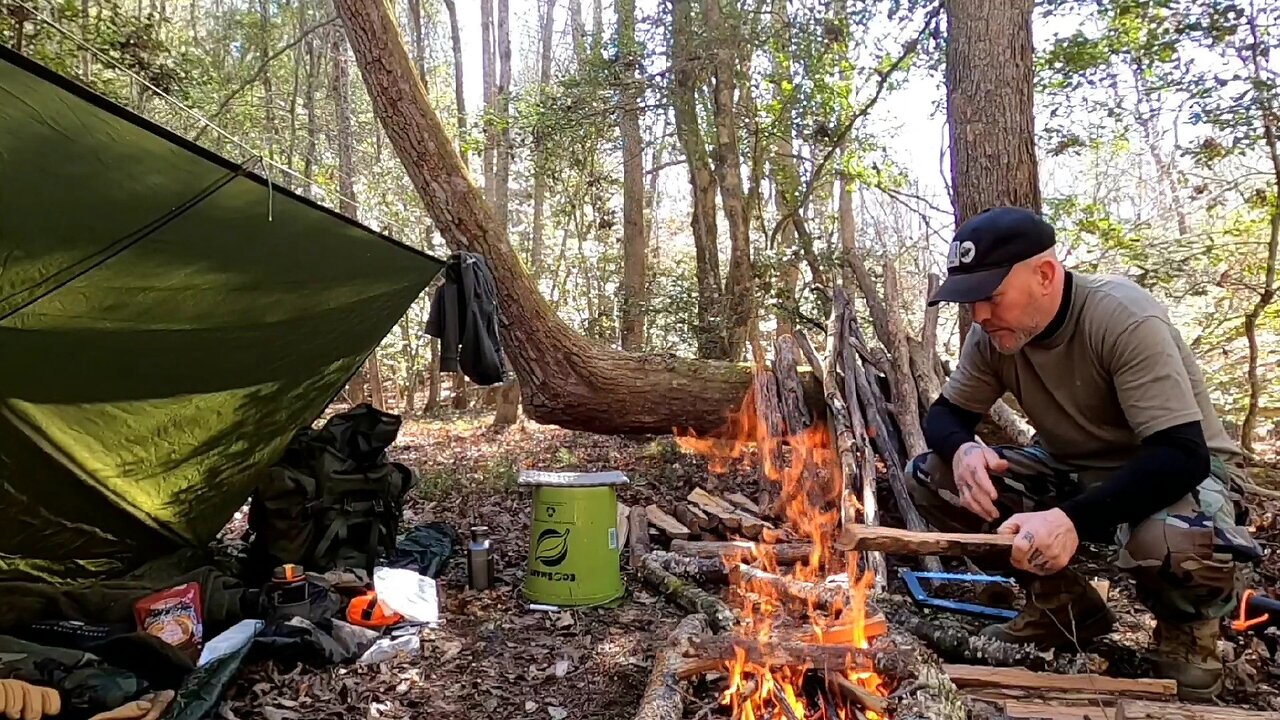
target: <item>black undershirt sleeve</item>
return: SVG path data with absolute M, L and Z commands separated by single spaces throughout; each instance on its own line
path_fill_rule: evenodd
M 930 449 L 949 465 L 959 448 L 965 443 L 974 441 L 976 429 L 983 415 L 958 406 L 941 394 L 931 406 L 925 418 L 924 429 L 925 440 Z
M 1139 452 L 1133 459 L 1108 480 L 1065 502 L 1060 507 L 1076 526 L 1078 536 L 1087 537 L 1104 533 L 1123 523 L 1138 523 L 1179 500 L 1208 477 L 1210 469 L 1210 457 L 1200 422 L 1192 420 L 1154 433 L 1145 439 Z

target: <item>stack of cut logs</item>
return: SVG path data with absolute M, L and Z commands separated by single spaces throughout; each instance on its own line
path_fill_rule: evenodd
M 814 488 L 780 488 L 765 482 L 759 493 L 715 492 L 702 484 L 671 505 L 620 506 L 618 527 L 636 573 L 649 585 L 689 612 L 659 650 L 635 720 L 680 720 L 683 716 L 683 682 L 725 674 L 729 661 L 798 669 L 819 696 L 810 706 L 824 709 L 803 716 L 779 697 L 775 716 L 789 720 L 890 719 L 1044 718 L 1050 720 L 1145 720 L 1152 717 L 1185 720 L 1280 720 L 1280 713 L 1177 704 L 1175 684 L 1167 680 L 1110 678 L 1099 674 L 1106 662 L 1087 654 L 1056 654 L 982 638 L 962 625 L 928 619 L 908 599 L 885 592 L 888 577 L 885 555 L 917 557 L 928 570 L 943 570 L 938 556 L 970 556 L 983 552 L 1009 552 L 1008 537 L 931 532 L 913 505 L 903 473 L 908 446 L 899 433 L 894 405 L 883 396 L 879 378 L 909 372 L 910 366 L 886 368 L 886 357 L 869 351 L 844 292 L 835 291 L 824 362 L 801 333 L 778 339 L 771 368 L 758 367 L 749 400 L 761 468 L 779 464 L 780 445 L 760 439 L 794 438 L 821 423 L 829 433 L 830 465 L 811 478 Z M 836 506 L 841 528 L 815 547 L 814 537 L 786 524 L 787 493 L 811 492 L 811 502 Z M 764 591 L 781 602 L 766 634 L 755 631 L 754 622 L 725 603 L 726 587 L 740 594 Z M 797 563 L 839 572 L 827 564 L 856 549 L 860 566 L 845 582 L 801 580 L 786 568 Z M 874 575 L 873 596 L 852 626 L 847 621 L 852 576 Z M 905 529 L 879 527 L 877 488 L 881 480 L 889 487 Z M 887 680 L 890 695 L 874 694 L 847 679 L 865 671 Z M 799 357 L 806 358 L 813 379 L 798 370 Z

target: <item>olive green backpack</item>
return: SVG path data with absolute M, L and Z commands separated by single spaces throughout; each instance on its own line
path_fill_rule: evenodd
M 250 505 L 249 528 L 252 533 L 248 561 L 251 576 L 265 581 L 273 568 L 285 563 L 300 564 L 306 571 L 321 572 L 342 568 L 372 569 L 382 557 L 391 555 L 398 535 L 404 498 L 415 482 L 412 472 L 402 464 L 388 461 L 385 450 L 395 440 L 402 419 L 364 404 L 331 418 L 318 432 L 305 427 L 297 432 L 279 462 L 272 467 L 256 491 Z

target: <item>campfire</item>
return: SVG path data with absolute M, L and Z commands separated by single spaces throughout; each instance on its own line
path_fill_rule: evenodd
M 856 555 L 831 552 L 843 520 L 864 510 L 854 497 L 846 497 L 830 428 L 822 418 L 795 433 L 785 433 L 769 418 L 774 417 L 765 394 L 758 391 L 764 382 L 774 382 L 763 367 L 756 367 L 757 383 L 715 438 L 679 433 L 677 443 L 685 450 L 707 456 L 712 473 L 723 473 L 735 465 L 757 463 L 765 484 L 778 494 L 768 510 L 785 521 L 785 531 L 808 543 L 811 551 L 784 572 L 777 555 L 757 547 L 726 557 L 733 596 L 739 598 L 739 621 L 731 640 L 733 654 L 722 666 L 730 679 L 720 701 L 731 707 L 733 720 L 782 717 L 794 720 L 881 720 L 890 716 L 885 709 L 889 682 L 870 667 L 856 662 L 852 651 L 838 667 L 816 667 L 805 657 L 797 664 L 751 650 L 800 642 L 840 649 L 867 649 L 875 627 L 868 623 L 867 597 L 875 579 L 873 572 L 860 570 Z M 847 579 L 847 588 L 825 584 L 835 574 Z

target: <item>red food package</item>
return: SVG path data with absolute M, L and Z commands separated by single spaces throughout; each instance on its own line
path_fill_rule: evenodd
M 198 660 L 203 638 L 202 609 L 199 583 L 191 582 L 155 593 L 136 602 L 134 607 L 136 620 L 139 630 L 158 637 L 179 649 L 194 661 Z

